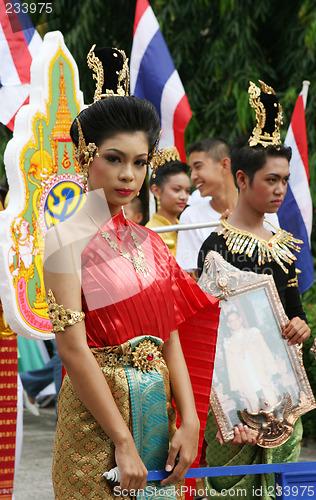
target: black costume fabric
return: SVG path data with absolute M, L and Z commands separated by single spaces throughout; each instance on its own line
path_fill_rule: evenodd
M 300 444 L 302 437 L 302 425 L 300 417 L 295 423 L 293 433 L 286 443 L 276 448 L 264 448 L 247 444 L 241 445 L 236 445 L 226 442 L 221 446 L 216 438 L 218 429 L 213 414 L 209 412 L 205 433 L 207 466 L 226 466 L 293 462 L 297 462 L 300 452 Z M 289 280 L 293 280 L 296 276 L 295 263 L 285 265 L 290 272 L 286 273 L 274 260 L 259 266 L 258 261 L 258 252 L 256 248 L 251 258 L 244 253 L 240 254 L 233 254 L 229 251 L 223 236 L 214 231 L 205 241 L 200 249 L 198 260 L 199 276 L 202 272 L 205 259 L 209 251 L 214 250 L 221 254 L 227 262 L 241 270 L 254 272 L 260 274 L 266 273 L 273 276 L 282 304 L 289 319 L 297 316 L 306 321 L 306 318 L 300 300 L 297 286 L 288 286 Z M 259 497 L 263 500 L 271 500 L 276 498 L 274 474 L 234 476 L 206 478 L 206 485 L 209 498 L 220 500 L 231 500 L 231 498 L 241 496 L 247 500 Z
M 288 286 L 288 281 L 296 277 L 295 261 L 291 265 L 284 263 L 285 267 L 290 271 L 287 275 L 275 261 L 267 262 L 259 266 L 258 261 L 258 251 L 256 247 L 251 258 L 244 253 L 240 254 L 232 254 L 228 249 L 224 237 L 214 231 L 204 242 L 200 250 L 198 258 L 198 264 L 199 276 L 201 275 L 205 259 L 209 251 L 213 250 L 222 255 L 227 262 L 241 270 L 254 272 L 258 274 L 269 274 L 273 276 L 283 307 L 289 319 L 297 316 L 306 321 L 306 316 L 302 307 L 297 286 Z

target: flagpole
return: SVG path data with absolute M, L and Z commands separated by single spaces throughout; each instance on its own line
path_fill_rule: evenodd
M 305 79 L 302 83 L 302 94 L 304 106 L 305 110 L 306 109 L 306 105 L 308 92 L 310 83 L 310 81 L 306 80 Z

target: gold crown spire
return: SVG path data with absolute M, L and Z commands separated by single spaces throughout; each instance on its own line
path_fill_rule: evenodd
M 114 73 L 118 75 L 115 90 L 107 88 L 105 89 L 105 93 L 102 93 L 103 87 L 105 83 L 104 70 L 104 65 L 100 58 L 96 56 L 94 50 L 96 46 L 95 43 L 91 48 L 87 56 L 88 67 L 94 71 L 93 77 L 96 81 L 96 88 L 94 96 L 94 102 L 99 101 L 100 99 L 112 96 L 125 96 L 129 94 L 129 76 L 128 59 L 125 54 L 124 50 L 114 49 L 99 49 L 108 51 L 102 53 L 109 61 L 109 56 L 113 57 L 113 61 L 122 57 L 122 68 Z
M 72 121 L 72 116 L 68 107 L 66 92 L 66 85 L 63 72 L 63 62 L 64 61 L 60 60 L 60 80 L 59 82 L 60 94 L 57 113 L 56 114 L 56 122 L 51 132 L 51 137 L 55 140 L 62 138 L 69 137 L 69 131 Z
M 249 97 L 249 102 L 252 108 L 254 108 L 256 113 L 256 125 L 253 130 L 249 142 L 249 146 L 256 146 L 258 143 L 265 147 L 272 145 L 276 146 L 281 144 L 280 127 L 283 122 L 282 119 L 282 107 L 279 103 L 273 88 L 264 83 L 260 79 L 261 89 L 252 82 L 251 81 L 248 89 Z

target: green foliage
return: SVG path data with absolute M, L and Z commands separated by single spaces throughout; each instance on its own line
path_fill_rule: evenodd
M 0 183 L 5 174 L 3 158 L 4 153 L 6 146 L 8 142 L 12 136 L 12 134 L 8 128 L 1 124 L 0 125 Z
M 303 346 L 303 357 L 305 369 L 314 394 L 316 397 L 316 361 L 310 350 L 313 344 L 314 337 L 313 332 L 316 332 L 316 283 L 303 295 L 303 304 L 312 333 L 310 338 Z M 315 409 L 302 417 L 304 432 L 304 437 L 311 439 L 316 439 L 315 414 Z

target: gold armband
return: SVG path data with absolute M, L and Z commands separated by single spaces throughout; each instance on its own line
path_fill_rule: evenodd
M 47 299 L 48 307 L 48 314 L 51 321 L 53 333 L 64 331 L 66 326 L 70 326 L 81 321 L 85 318 L 84 312 L 80 311 L 73 311 L 69 309 L 65 309 L 62 305 L 57 305 L 55 298 L 51 289 L 49 289 L 47 293 L 48 301 Z
M 289 280 L 288 279 L 287 287 L 298 287 L 298 280 L 297 275 L 296 277 Z

